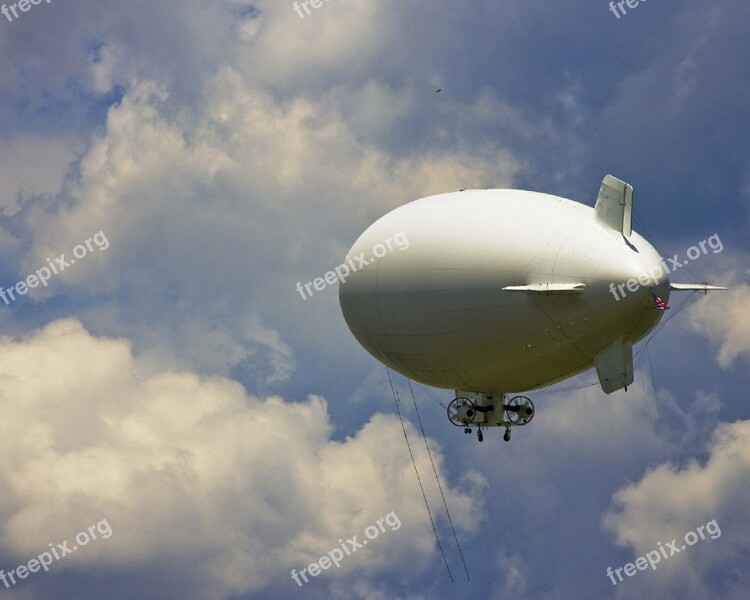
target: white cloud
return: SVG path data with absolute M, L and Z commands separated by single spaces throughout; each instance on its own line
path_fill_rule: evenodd
M 63 177 L 76 154 L 83 150 L 79 143 L 69 139 L 53 139 L 34 136 L 25 136 L 10 140 L 5 140 L 0 149 L 0 212 L 7 217 L 12 216 L 25 206 L 33 196 L 45 194 L 50 196 L 58 193 L 62 184 Z
M 387 50 L 387 43 L 391 36 L 391 23 L 397 13 L 392 2 L 373 3 L 366 0 L 354 0 L 343 2 L 332 0 L 323 3 L 321 7 L 303 18 L 296 13 L 291 1 L 261 3 L 262 24 L 254 27 L 246 25 L 241 38 L 252 40 L 241 58 L 241 62 L 246 62 L 248 71 L 263 79 L 266 84 L 271 84 L 318 77 L 323 73 L 346 71 L 350 73 L 365 73 L 369 65 Z
M 750 541 L 750 511 L 746 484 L 750 475 L 750 421 L 741 421 L 730 424 L 722 424 L 715 431 L 706 462 L 692 460 L 682 467 L 669 463 L 661 464 L 647 471 L 641 480 L 619 490 L 613 497 L 612 507 L 603 520 L 605 528 L 613 534 L 617 544 L 632 549 L 633 559 L 676 539 L 680 548 L 685 534 L 715 519 L 721 532 L 714 540 L 707 533 L 705 539 L 666 560 L 653 571 L 649 570 L 620 584 L 621 597 L 656 597 L 656 592 L 671 597 L 702 598 L 707 597 L 741 598 L 746 591 L 750 574 L 743 556 Z M 724 589 L 712 591 L 708 576 L 721 572 Z
M 2 313 L 9 331 L 28 331 L 54 314 L 76 314 L 93 333 L 123 336 L 133 343 L 92 336 L 75 321 L 59 321 L 23 342 L 2 341 L 0 479 L 1 555 L 23 559 L 107 515 L 115 534 L 59 566 L 87 571 L 39 597 L 75 595 L 68 586 L 96 590 L 95 571 L 107 583 L 164 574 L 151 588 L 159 597 L 182 597 L 171 582 L 194 572 L 188 588 L 196 597 L 255 589 L 290 597 L 297 592 L 287 570 L 304 566 L 392 509 L 405 524 L 326 576 L 335 598 L 448 597 L 456 591 L 422 566 L 441 569 L 397 420 L 368 414 L 384 403 L 374 376 L 360 387 L 369 404 L 329 393 L 335 417 L 351 426 L 351 437 L 334 442 L 325 402 L 316 397 L 297 405 L 261 393 L 296 372 L 295 390 L 351 389 L 373 363 L 354 343 L 340 317 L 334 288 L 303 303 L 292 287 L 335 266 L 362 229 L 391 208 L 429 193 L 478 186 L 526 185 L 568 197 L 594 198 L 601 167 L 633 172 L 663 207 L 683 207 L 687 187 L 698 205 L 733 189 L 744 133 L 743 16 L 739 8 L 694 10 L 627 17 L 633 52 L 624 58 L 595 19 L 582 19 L 571 2 L 535 7 L 525 2 L 471 4 L 331 0 L 302 20 L 287 2 L 224 0 L 135 0 L 125 3 L 83 0 L 38 8 L 0 35 L 0 120 L 11 142 L 0 155 L 0 202 L 6 216 L 0 239 L 6 267 L 22 276 L 102 229 L 112 244 Z M 596 388 L 540 400 L 536 421 L 505 446 L 492 431 L 482 445 L 446 436 L 453 473 L 479 469 L 491 483 L 487 517 L 477 499 L 482 476 L 472 474 L 448 495 L 456 524 L 475 526 L 484 544 L 469 566 L 480 586 L 527 596 L 602 597 L 588 588 L 597 576 L 587 569 L 591 548 L 610 550 L 595 528 L 613 490 L 665 455 L 697 455 L 706 450 L 703 429 L 713 428 L 719 403 L 714 393 L 702 394 L 684 411 L 666 388 L 658 391 L 664 426 L 659 429 L 654 405 L 634 389 L 605 399 Z M 695 322 L 720 348 L 722 365 L 746 354 L 748 336 L 738 299 L 719 312 L 695 310 Z M 570 23 L 590 42 L 587 60 L 572 60 Z M 71 156 L 66 139 L 88 139 L 88 150 L 64 180 Z M 664 19 L 676 23 L 670 44 L 648 44 Z M 254 390 L 256 398 L 228 379 L 206 376 L 231 374 Z M 689 227 L 691 213 L 673 211 L 677 228 Z M 621 30 L 604 6 L 599 18 Z M 679 182 L 656 193 L 652 182 Z M 729 206 L 704 213 L 726 217 Z M 706 305 L 734 298 L 715 294 Z M 736 369 L 728 386 L 742 386 Z
M 288 337 L 268 322 L 299 314 L 306 329 L 322 322 L 305 318 L 310 302 L 302 308 L 293 282 L 309 280 L 340 262 L 357 234 L 382 214 L 399 204 L 428 194 L 484 182 L 509 183 L 517 167 L 507 152 L 494 157 L 487 148 L 461 152 L 440 148 L 424 153 L 396 157 L 360 139 L 335 106 L 301 97 L 283 104 L 246 82 L 236 71 L 226 67 L 205 85 L 205 107 L 193 110 L 175 110 L 170 93 L 152 82 L 135 82 L 120 104 L 110 108 L 106 128 L 92 142 L 80 165 L 80 177 L 67 183 L 54 211 L 42 204 L 29 207 L 24 217 L 34 242 L 19 267 L 19 279 L 46 264 L 46 258 L 71 253 L 72 248 L 102 230 L 111 244 L 106 252 L 95 252 L 23 298 L 25 304 L 63 293 L 72 299 L 108 298 L 107 331 L 127 331 L 130 338 L 151 348 L 162 346 L 201 371 L 226 374 L 239 365 L 248 370 L 257 345 L 265 346 L 272 334 L 279 359 L 263 367 L 258 381 L 278 381 L 288 376 L 294 365 Z M 117 303 L 126 298 L 127 308 Z
M 385 532 L 319 580 L 356 576 L 359 571 L 422 569 L 435 558 L 434 541 L 399 422 L 392 416 L 377 414 L 354 436 L 334 442 L 324 399 L 312 395 L 305 404 L 290 404 L 278 397 L 259 398 L 248 395 L 240 384 L 223 378 L 202 378 L 190 372 L 141 373 L 126 340 L 93 337 L 74 319 L 53 322 L 24 340 L 0 339 L 0 409 L 0 489 L 4 499 L 0 513 L 5 524 L 0 542 L 3 554 L 25 560 L 105 518 L 113 530 L 111 538 L 94 542 L 55 565 L 55 570 L 95 565 L 118 568 L 163 564 L 163 569 L 179 568 L 193 582 L 195 598 L 221 598 L 233 593 L 284 585 L 291 568 L 303 568 L 338 545 L 338 540 L 358 534 L 393 510 L 403 526 Z M 477 509 L 477 485 L 464 493 L 444 486 L 457 523 L 470 522 Z M 432 472 L 425 451 L 413 448 L 422 473 Z M 431 444 L 441 469 L 439 445 Z M 427 490 L 435 495 L 434 483 Z
M 750 285 L 738 283 L 734 284 L 728 283 L 730 289 L 726 291 L 716 292 L 711 295 L 710 302 L 700 302 L 691 308 L 689 314 L 689 321 L 692 328 L 701 333 L 720 348 L 716 359 L 724 369 L 729 368 L 736 358 L 750 349 L 750 313 L 747 309 L 750 299 Z
M 505 552 L 500 552 L 495 560 L 497 573 L 503 584 L 495 584 L 492 595 L 492 600 L 500 600 L 511 597 L 517 600 L 526 600 L 530 598 L 529 589 L 529 567 L 523 557 L 517 554 L 509 554 Z

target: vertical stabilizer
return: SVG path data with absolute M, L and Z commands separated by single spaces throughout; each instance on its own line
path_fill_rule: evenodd
M 632 342 L 618 338 L 594 357 L 594 362 L 602 390 L 607 394 L 626 387 L 632 383 L 634 379 L 633 367 Z
M 607 228 L 620 232 L 628 238 L 632 232 L 632 198 L 633 188 L 628 184 L 610 175 L 606 175 L 601 185 L 595 207 L 595 220 Z

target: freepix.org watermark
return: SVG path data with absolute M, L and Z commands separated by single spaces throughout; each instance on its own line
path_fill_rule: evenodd
M 15 579 L 21 580 L 26 579 L 31 573 L 35 573 L 43 569 L 46 573 L 54 561 L 59 560 L 85 546 L 98 538 L 97 532 L 103 540 L 112 536 L 112 530 L 106 518 L 78 533 L 75 537 L 75 543 L 71 548 L 67 540 L 57 544 L 49 543 L 49 551 L 42 552 L 35 558 L 7 572 L 0 570 L 0 582 L 1 580 L 7 589 L 19 582 Z
M 318 291 L 322 291 L 328 284 L 335 284 L 337 280 L 343 284 L 350 273 L 356 272 L 360 268 L 368 265 L 372 261 L 365 258 L 366 252 L 361 252 L 353 258 L 348 256 L 346 261 L 334 269 L 325 273 L 323 277 L 319 277 L 303 285 L 300 281 L 296 285 L 296 289 L 300 294 L 302 299 L 306 299 L 314 293 L 312 289 L 313 287 Z M 401 251 L 409 249 L 409 242 L 404 232 L 402 230 L 382 243 L 375 244 L 371 252 L 377 258 L 382 258 L 388 252 L 394 251 L 395 248 Z M 307 296 L 304 294 L 307 290 Z
M 636 278 L 632 278 L 626 282 L 617 285 L 610 283 L 609 290 L 613 295 L 617 301 L 626 295 L 624 287 L 630 292 L 635 292 L 642 286 L 657 285 L 659 278 L 664 274 L 669 274 L 672 267 L 671 272 L 686 265 L 688 262 L 693 261 L 708 253 L 706 245 L 712 250 L 714 254 L 719 253 L 723 250 L 723 244 L 720 239 L 718 234 L 714 234 L 707 239 L 702 241 L 697 245 L 692 246 L 686 251 L 687 258 L 680 262 L 678 259 L 680 255 L 676 254 L 671 258 L 667 259 L 670 263 L 669 267 L 662 258 L 661 264 L 651 268 L 647 273 L 642 273 Z
M 624 7 L 626 4 L 630 9 L 634 9 L 638 7 L 640 3 L 647 0 L 620 0 L 616 2 L 614 1 L 609 1 L 609 8 L 611 12 L 615 15 L 617 19 L 621 19 L 621 15 L 625 15 L 628 13 Z
M 84 258 L 89 252 L 93 251 L 94 243 L 101 252 L 109 247 L 109 242 L 104 232 L 100 231 L 80 244 L 76 245 L 73 249 L 73 258 L 66 260 L 64 253 L 53 260 L 46 258 L 47 266 L 40 267 L 36 271 L 6 290 L 0 285 L 0 295 L 6 306 L 17 299 L 15 295 L 25 295 L 29 289 L 37 287 L 41 284 L 46 287 L 52 276 L 75 264 L 76 259 Z
M 611 566 L 607 568 L 606 573 L 614 585 L 618 585 L 615 574 L 620 582 L 623 582 L 622 571 L 627 577 L 632 577 L 639 571 L 645 570 L 650 566 L 652 570 L 656 570 L 656 565 L 664 558 L 665 560 L 687 549 L 688 546 L 693 546 L 700 540 L 706 540 L 705 531 L 713 540 L 721 536 L 721 531 L 715 518 L 704 525 L 699 526 L 695 531 L 690 531 L 684 535 L 684 544 L 678 547 L 678 543 L 675 538 L 664 546 L 661 541 L 657 542 L 658 550 L 649 551 L 643 556 L 638 557 L 635 561 L 613 570 Z
M 345 556 L 349 556 L 367 544 L 369 540 L 375 540 L 381 533 L 386 531 L 385 524 L 389 526 L 391 531 L 397 531 L 401 526 L 401 522 L 394 510 L 377 520 L 375 525 L 369 525 L 364 532 L 366 538 L 359 542 L 356 535 L 346 541 L 339 539 L 340 547 L 336 547 L 318 560 L 302 570 L 298 573 L 295 569 L 291 569 L 291 576 L 300 588 L 303 584 L 300 577 L 307 583 L 308 579 L 306 573 L 313 577 L 317 577 L 321 571 L 329 569 L 333 564 L 338 568 Z
M 10 5 L 2 4 L 0 11 L 8 20 L 10 22 L 19 17 L 18 10 L 24 13 L 29 11 L 32 5 L 35 6 L 41 4 L 42 0 L 19 0 L 18 2 Z M 45 0 L 47 4 L 51 4 L 51 0 Z M 10 13 L 12 13 L 12 17 Z
M 311 6 L 315 9 L 320 8 L 323 4 L 323 0 L 304 0 L 300 2 L 295 0 L 292 4 L 293 9 L 298 15 L 302 19 L 306 18 L 301 9 L 304 8 L 306 14 L 310 16 L 311 12 L 309 6 Z M 325 0 L 326 3 L 331 0 Z

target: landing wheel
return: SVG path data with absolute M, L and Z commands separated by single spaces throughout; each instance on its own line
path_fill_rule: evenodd
M 482 442 L 484 438 L 483 437 L 483 433 L 479 429 L 477 433 L 477 438 L 479 442 Z
M 505 442 L 509 442 L 511 437 L 511 431 L 509 427 L 507 427 L 505 432 L 503 438 Z
M 476 416 L 476 408 L 474 402 L 467 398 L 463 397 L 457 397 L 451 401 L 447 408 L 447 416 L 451 423 L 457 426 L 464 427 L 466 433 L 470 433 L 469 425 L 472 424 Z

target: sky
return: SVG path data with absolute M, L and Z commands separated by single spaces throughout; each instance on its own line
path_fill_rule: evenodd
M 750 580 L 750 417 L 747 390 L 750 355 L 750 217 L 749 6 L 739 2 L 634 0 L 610 7 L 605 0 L 474 2 L 330 0 L 295 6 L 291 1 L 187 0 L 45 0 L 32 5 L 23 0 L 0 13 L 0 284 L 7 294 L 0 302 L 0 570 L 0 595 L 14 599 L 406 599 L 746 598 Z M 488 431 L 481 445 L 448 422 L 443 406 L 453 397 L 449 390 L 428 390 L 394 374 L 409 442 L 450 572 L 441 556 L 383 366 L 357 344 L 341 316 L 335 284 L 303 300 L 295 288 L 341 263 L 359 234 L 388 211 L 423 196 L 466 188 L 521 188 L 554 194 L 592 206 L 607 172 L 634 186 L 635 228 L 670 257 L 714 235 L 723 243 L 671 277 L 674 282 L 728 285 L 727 292 L 674 296 L 668 322 L 638 347 L 634 386 L 605 396 L 591 371 L 533 394 L 537 417 L 505 444 L 500 431 Z M 429 443 L 422 439 L 415 402 Z

